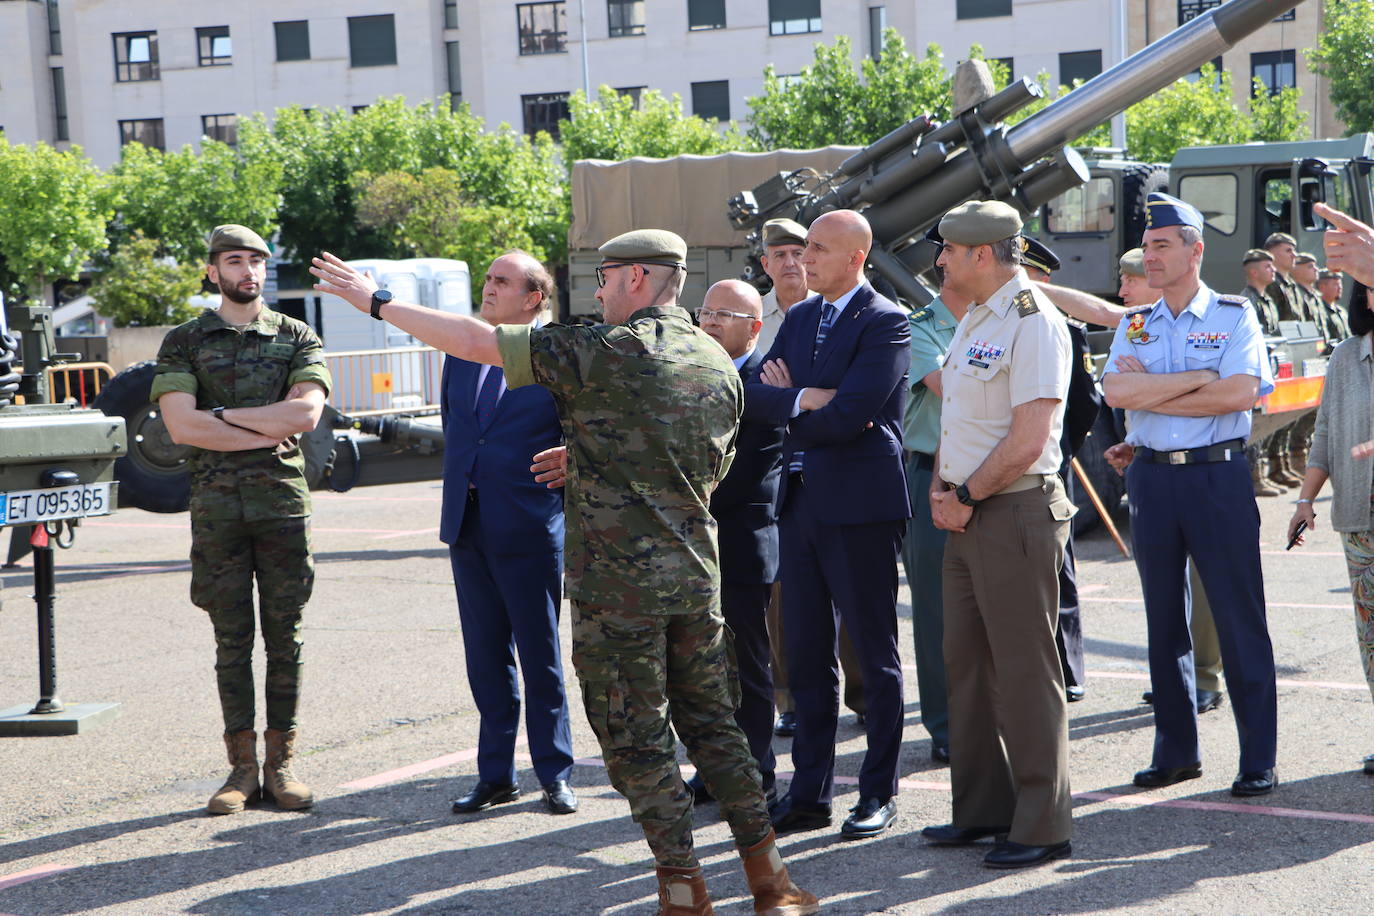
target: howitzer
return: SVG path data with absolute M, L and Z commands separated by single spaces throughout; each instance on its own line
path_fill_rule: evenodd
M 729 216 L 735 228 L 756 230 L 767 219 L 787 215 L 806 225 L 824 212 L 844 208 L 862 209 L 875 236 L 868 266 L 911 303 L 927 303 L 934 294 L 920 278 L 932 267 L 939 250 L 921 236 L 951 208 L 970 199 L 999 199 L 1013 205 L 1027 218 L 1056 196 L 1087 181 L 1088 172 L 1081 156 L 1066 144 L 1217 56 L 1260 27 L 1298 5 L 1303 0 L 1232 0 L 1190 21 L 1012 127 L 1005 127 L 1005 119 L 1043 95 L 1037 85 L 1024 77 L 940 123 L 925 115 L 918 116 L 847 159 L 836 171 L 819 179 L 802 172 L 784 173 L 729 199 Z

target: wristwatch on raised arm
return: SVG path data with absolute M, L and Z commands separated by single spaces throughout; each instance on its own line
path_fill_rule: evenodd
M 391 302 L 393 298 L 392 292 L 385 289 L 378 289 L 371 294 L 370 316 L 377 320 L 383 320 L 379 312 L 382 306 Z

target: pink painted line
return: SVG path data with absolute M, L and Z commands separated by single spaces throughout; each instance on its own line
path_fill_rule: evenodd
M 1344 557 L 1344 552 L 1329 552 L 1301 550 L 1288 551 L 1280 549 L 1273 550 L 1261 550 L 1260 553 L 1265 556 L 1282 556 L 1297 557 L 1301 556 L 1312 557 Z
M 320 492 L 312 494 L 312 499 L 319 501 L 357 501 L 380 502 L 416 502 L 437 503 L 441 502 L 441 496 L 413 497 L 390 497 L 352 496 L 341 494 Z
M 439 527 L 430 527 L 428 528 L 418 529 L 407 531 L 394 532 L 376 537 L 375 540 L 385 540 L 432 534 L 438 534 Z
M 96 527 L 150 529 L 189 530 L 189 521 L 183 524 L 151 523 L 139 523 L 107 521 L 90 518 L 84 519 L 84 524 Z
M 1340 690 L 1365 691 L 1371 689 L 1367 683 L 1319 681 L 1290 679 L 1277 679 L 1276 685 L 1286 687 L 1331 689 Z M 1141 681 L 1149 681 L 1151 675 L 1143 672 L 1109 671 L 1090 670 L 1085 673 L 1090 677 L 1096 678 Z M 915 665 L 903 665 L 903 670 L 916 671 Z
M 72 869 L 76 866 L 58 865 L 42 865 L 9 875 L 0 877 L 0 889 L 4 889 Z
M 1314 604 L 1302 603 L 1268 602 L 1266 606 L 1273 609 L 1330 609 L 1343 610 L 1352 608 L 1350 604 Z M 1127 597 L 1081 597 L 1080 600 L 1084 602 L 1109 603 L 1128 603 L 1143 604 L 1143 597 L 1138 595 Z
M 1312 820 L 1347 822 L 1365 824 L 1374 824 L 1374 816 L 1370 815 L 1247 804 L 1175 799 L 1148 798 L 1141 795 L 1124 795 L 1102 792 L 1074 793 L 1073 798 L 1108 802 L 1135 807 L 1155 806 L 1214 812 L 1244 813 Z
M 475 748 L 449 754 L 407 766 L 387 771 L 368 777 L 341 784 L 339 788 L 352 789 L 369 789 L 396 782 L 428 772 L 458 763 L 476 759 L 478 752 Z

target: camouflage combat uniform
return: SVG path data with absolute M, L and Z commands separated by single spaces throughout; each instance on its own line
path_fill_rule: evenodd
M 691 831 L 692 796 L 676 766 L 674 728 L 743 848 L 763 840 L 771 830 L 757 766 L 732 715 L 739 699 L 732 647 L 721 613 L 716 527 L 708 508 L 709 496 L 729 467 L 743 401 L 742 384 L 730 358 L 675 305 L 638 309 L 624 325 L 591 327 L 502 325 L 496 331 L 509 387 L 538 383 L 553 393 L 569 449 L 566 497 L 566 585 L 573 609 L 573 661 L 580 679 L 588 718 L 597 736 L 612 783 L 627 798 L 660 866 L 696 866 Z
M 192 601 L 210 615 L 215 634 L 218 687 L 226 733 L 254 729 L 255 704 L 252 662 L 254 635 L 253 581 L 256 576 L 267 665 L 265 682 L 267 727 L 285 732 L 295 727 L 302 666 L 300 629 L 303 609 L 311 594 L 314 575 L 308 532 L 310 501 L 299 444 L 294 437 L 277 448 L 229 452 L 195 449 L 191 458 Z M 211 310 L 169 332 L 160 349 L 150 399 L 155 403 L 168 391 L 195 394 L 198 409 L 257 407 L 279 402 L 294 384 L 313 381 L 328 391 L 332 384 L 319 339 L 306 324 L 263 307 L 258 317 L 240 332 Z

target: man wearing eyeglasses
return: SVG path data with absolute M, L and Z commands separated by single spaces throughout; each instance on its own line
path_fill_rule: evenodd
M 691 322 L 691 315 L 678 304 L 686 273 L 686 243 L 665 230 L 638 230 L 613 238 L 599 249 L 604 259 L 596 271 L 605 324 L 589 326 L 506 324 L 494 328 L 481 320 L 379 298 L 373 281 L 328 253 L 311 262 L 317 290 L 339 295 L 355 307 L 457 357 L 502 367 L 510 389 L 537 383 L 548 390 L 557 404 L 567 447 L 565 510 L 565 586 L 572 604 L 573 662 L 580 678 L 587 718 L 597 736 L 611 782 L 626 798 L 655 855 L 662 915 L 687 916 L 711 913 L 710 899 L 692 841 L 692 797 L 676 765 L 675 730 L 734 833 L 757 912 L 815 913 L 817 899 L 794 886 L 777 850 L 757 766 L 733 717 L 738 691 L 721 612 L 716 528 L 706 503 L 731 464 L 743 392 L 737 370 L 720 347 Z

